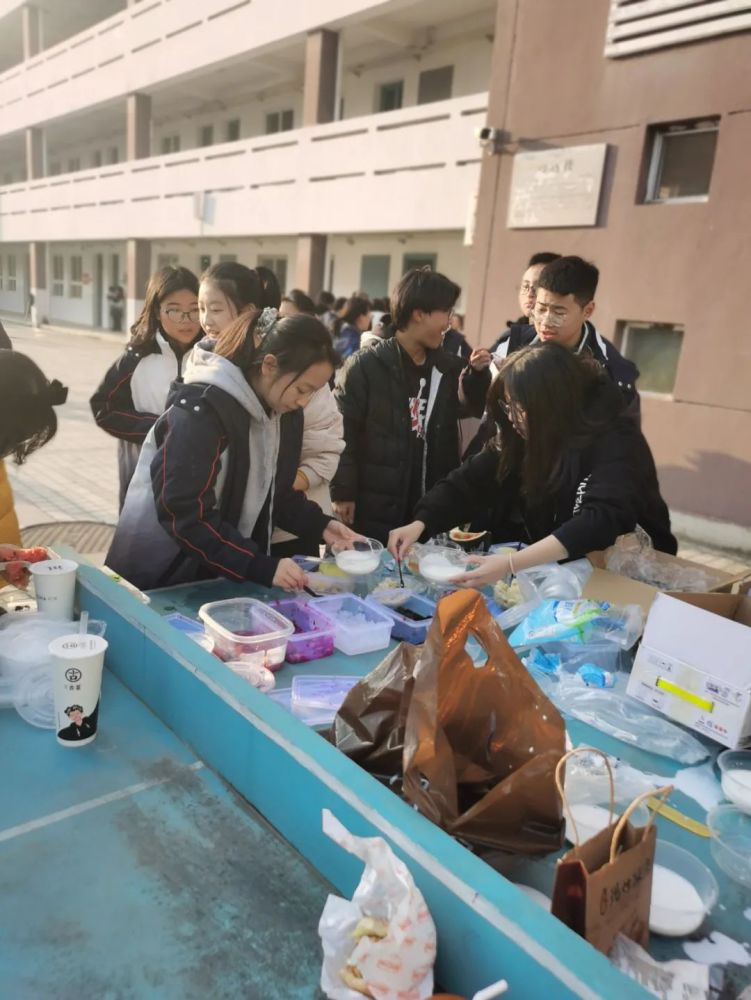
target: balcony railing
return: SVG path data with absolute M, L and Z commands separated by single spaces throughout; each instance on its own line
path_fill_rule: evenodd
M 483 94 L 215 146 L 0 187 L 0 241 L 82 240 L 230 235 L 415 231 L 465 228 L 470 200 L 477 189 L 481 153 L 474 130 L 485 122 L 488 94 Z
M 6 134 L 108 101 L 203 69 L 226 60 L 272 49 L 287 40 L 303 37 L 324 23 L 320 5 L 306 0 L 209 0 L 143 0 L 135 5 L 50 48 L 0 74 L 0 133 Z M 333 23 L 375 7 L 381 12 L 399 4 L 399 0 L 325 0 L 325 22 Z

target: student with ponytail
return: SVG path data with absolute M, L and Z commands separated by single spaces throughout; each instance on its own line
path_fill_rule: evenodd
M 205 341 L 193 350 L 172 405 L 157 422 L 143 449 L 107 559 L 109 567 L 143 589 L 220 576 L 294 590 L 305 585 L 305 576 L 291 559 L 279 559 L 269 553 L 273 525 L 302 536 L 314 535 L 328 543 L 352 541 L 357 536 L 294 488 L 303 428 L 303 411 L 315 393 L 327 384 L 339 362 L 327 330 L 316 318 L 303 315 L 268 322 L 256 307 L 250 318 L 244 313 L 222 331 L 215 343 Z
M 303 293 L 293 289 L 287 300 L 282 298 L 278 282 L 272 271 L 261 266 L 253 270 L 238 262 L 221 262 L 210 267 L 202 276 L 198 295 L 201 324 L 208 337 L 217 339 L 238 316 L 247 316 L 250 321 L 265 326 L 277 315 L 284 316 L 284 303 L 289 300 L 296 304 L 297 313 L 306 313 Z M 342 417 L 328 385 L 324 385 L 312 398 L 305 410 L 301 451 L 295 460 L 298 465 L 293 487 L 315 502 L 328 514 L 333 512 L 328 487 L 337 470 L 344 446 Z M 318 532 L 299 539 L 277 527 L 272 538 L 274 555 L 282 556 L 299 553 L 318 556 L 320 540 Z
M 131 329 L 131 339 L 126 349 L 108 371 L 90 401 L 95 421 L 106 432 L 119 439 L 120 504 L 121 508 L 138 459 L 140 448 L 159 415 L 164 411 L 171 383 L 180 376 L 185 357 L 201 335 L 198 310 L 198 279 L 187 267 L 167 266 L 158 270 L 149 280 L 143 311 Z

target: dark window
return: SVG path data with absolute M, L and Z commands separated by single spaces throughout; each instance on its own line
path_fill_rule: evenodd
M 287 131 L 292 129 L 294 124 L 294 115 L 292 109 L 288 110 L 269 113 L 266 116 L 266 134 L 273 134 L 282 131 Z
M 240 139 L 240 119 L 236 118 L 228 121 L 226 125 L 226 142 L 232 142 Z
M 267 268 L 274 272 L 279 282 L 282 293 L 286 292 L 287 278 L 287 257 L 276 256 L 278 257 L 265 256 L 267 257 L 259 257 L 257 262 L 258 266 L 262 266 Z
M 199 130 L 199 147 L 207 147 L 213 145 L 214 141 L 214 125 L 204 125 Z
M 446 66 L 440 68 L 423 71 L 419 76 L 417 104 L 425 104 L 448 99 L 452 96 L 452 89 L 454 66 Z
M 403 96 L 404 82 L 401 80 L 382 84 L 378 87 L 377 99 L 377 112 L 384 112 L 401 109 L 403 105 Z
M 429 267 L 435 271 L 437 268 L 437 254 L 425 253 L 408 253 L 403 255 L 403 261 L 402 274 L 414 268 L 418 268 Z
M 691 199 L 706 199 L 709 192 L 719 127 L 717 119 L 692 124 L 676 124 L 659 126 L 651 130 L 649 140 L 649 166 L 646 196 L 646 202 L 661 202 Z
M 363 255 L 361 259 L 361 270 L 359 287 L 372 298 L 378 298 L 387 296 L 389 292 L 389 278 L 391 258 L 389 255 Z

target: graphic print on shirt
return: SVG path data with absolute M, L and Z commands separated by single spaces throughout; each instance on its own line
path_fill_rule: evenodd
M 425 420 L 427 405 L 427 392 L 426 394 L 427 380 L 421 376 L 417 395 L 409 398 L 409 409 L 411 421 L 411 431 L 416 434 L 419 439 L 424 439 L 425 435 Z

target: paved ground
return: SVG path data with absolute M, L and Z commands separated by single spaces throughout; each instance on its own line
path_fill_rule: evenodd
M 37 333 L 27 326 L 2 319 L 16 347 L 33 358 L 49 378 L 57 378 L 70 387 L 68 403 L 58 410 L 59 430 L 53 442 L 36 453 L 21 467 L 7 464 L 15 495 L 18 515 L 22 527 L 53 521 L 99 521 L 113 525 L 117 519 L 117 483 L 116 440 L 95 427 L 88 400 L 106 370 L 122 350 L 124 339 L 114 334 L 53 327 Z M 747 567 L 750 560 L 740 555 L 713 549 L 682 539 L 680 554 L 686 558 L 735 574 Z
M 123 348 L 116 338 L 62 331 L 34 332 L 30 327 L 2 320 L 16 348 L 35 360 L 49 379 L 56 378 L 69 387 L 68 403 L 58 409 L 58 433 L 51 443 L 32 455 L 22 467 L 6 463 L 14 491 L 18 516 L 22 527 L 44 522 L 80 520 L 102 521 L 113 524 L 117 518 L 117 483 L 116 440 L 95 427 L 88 400 L 104 373 Z

